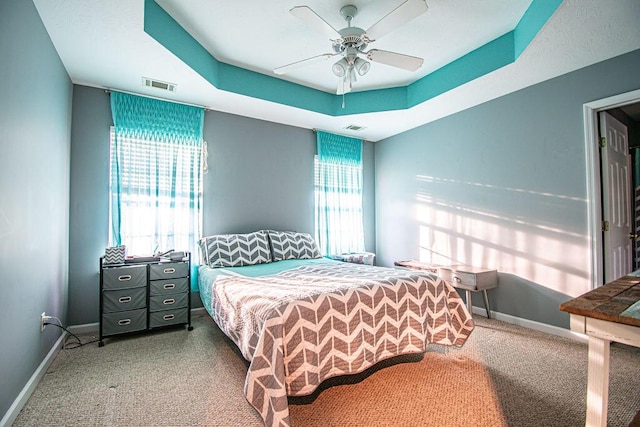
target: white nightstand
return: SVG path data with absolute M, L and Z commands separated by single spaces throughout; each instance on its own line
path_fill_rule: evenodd
M 482 291 L 487 317 L 491 318 L 490 308 L 488 299 L 487 290 L 497 287 L 498 281 L 497 270 L 494 270 L 463 265 L 454 265 L 448 266 L 438 265 L 412 260 L 407 261 L 396 261 L 394 265 L 412 269 L 429 271 L 437 274 L 450 283 L 453 287 L 465 290 L 467 307 L 470 314 L 472 314 L 471 292 L 475 292 Z
M 487 290 L 497 287 L 498 281 L 497 270 L 493 270 L 463 265 L 454 265 L 452 266 L 442 266 L 438 267 L 438 274 L 450 283 L 454 287 L 465 290 L 467 306 L 469 313 L 472 314 L 471 292 L 475 292 L 482 291 L 484 303 L 488 319 L 492 318 L 487 294 Z

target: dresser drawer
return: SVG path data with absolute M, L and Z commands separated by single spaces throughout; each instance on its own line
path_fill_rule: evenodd
M 188 281 L 186 277 L 174 279 L 157 280 L 151 281 L 150 286 L 150 296 L 158 295 L 162 295 L 186 292 L 188 291 Z
M 103 291 L 103 312 L 105 313 L 123 311 L 132 310 L 146 307 L 146 287 L 141 287 L 137 288 L 133 288 L 113 290 Z
M 112 335 L 143 330 L 147 329 L 147 311 L 144 307 L 140 309 L 120 312 L 103 314 L 101 328 L 102 326 L 102 336 Z
M 185 306 L 185 308 L 180 308 L 155 312 L 150 313 L 150 317 L 149 321 L 150 323 L 149 327 L 153 328 L 177 324 L 183 324 L 188 322 L 188 310 Z
M 149 311 L 153 312 L 157 311 L 173 309 L 176 308 L 187 307 L 188 303 L 188 293 L 181 293 L 177 294 L 170 294 L 166 295 L 154 296 L 150 297 L 149 306 Z
M 146 269 L 146 265 L 137 265 L 133 266 L 128 266 L 113 268 L 102 268 L 103 280 L 103 289 L 108 290 L 130 288 L 141 287 L 146 286 Z
M 171 263 L 166 263 L 154 264 L 150 265 L 150 280 L 157 280 L 175 278 L 184 277 L 188 276 L 189 264 L 185 262 L 173 262 Z

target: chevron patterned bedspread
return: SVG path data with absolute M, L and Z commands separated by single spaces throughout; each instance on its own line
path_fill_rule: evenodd
M 358 373 L 384 359 L 401 354 L 425 352 L 429 343 L 462 346 L 474 328 L 472 319 L 456 291 L 442 279 L 432 274 L 398 269 L 366 266 L 347 263 L 332 263 L 305 266 L 263 277 L 225 276 L 214 281 L 211 312 L 217 324 L 237 345 L 250 364 L 245 384 L 245 395 L 250 404 L 258 411 L 267 426 L 289 426 L 287 395 L 300 396 L 312 393 L 323 380 L 340 375 Z

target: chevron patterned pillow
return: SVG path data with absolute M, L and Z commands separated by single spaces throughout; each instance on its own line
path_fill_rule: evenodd
M 304 259 L 319 258 L 322 256 L 316 243 L 312 237 L 307 233 L 268 230 L 271 246 L 273 261 L 293 259 Z
M 232 267 L 268 263 L 272 261 L 271 253 L 267 235 L 263 230 L 245 234 L 227 234 L 215 235 L 204 237 L 198 242 L 203 256 L 203 261 L 212 268 L 223 267 Z

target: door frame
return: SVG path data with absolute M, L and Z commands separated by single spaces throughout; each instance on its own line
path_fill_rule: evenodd
M 640 102 L 640 90 L 636 90 L 583 104 L 587 189 L 587 206 L 588 240 L 591 268 L 589 273 L 592 290 L 604 284 L 602 223 L 602 192 L 600 176 L 600 157 L 598 141 L 599 136 L 598 129 L 598 112 L 634 103 Z

